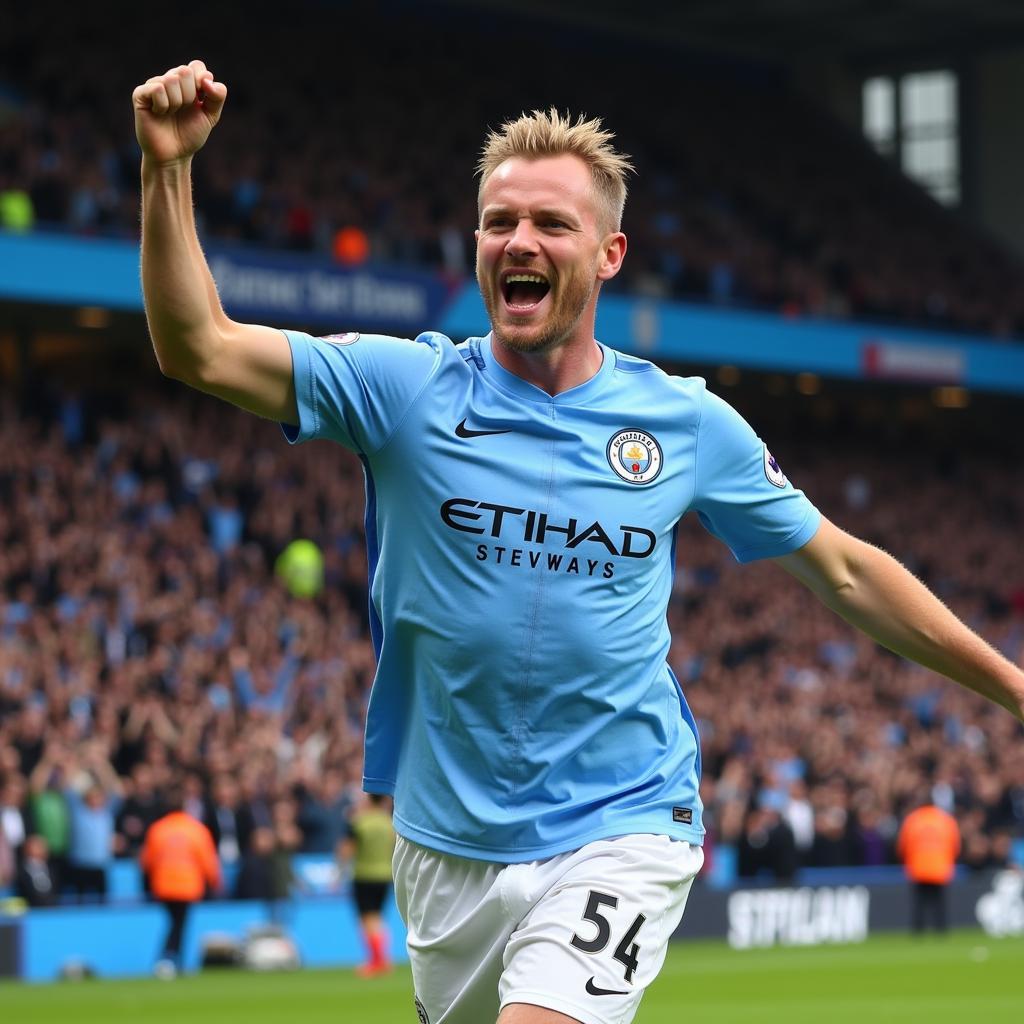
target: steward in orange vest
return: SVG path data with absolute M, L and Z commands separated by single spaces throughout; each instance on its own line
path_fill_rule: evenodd
M 900 829 L 897 844 L 897 852 L 904 863 L 907 875 L 914 882 L 919 882 L 944 885 L 952 880 L 955 870 L 956 859 L 960 851 L 960 837 L 958 828 L 953 817 L 935 805 L 921 806 L 909 815 Z
M 905 866 L 906 874 L 913 884 L 912 917 L 912 931 L 919 932 L 924 930 L 926 917 L 931 917 L 936 931 L 944 931 L 946 926 L 945 889 L 954 876 L 957 857 L 960 851 L 960 834 L 954 818 L 938 807 L 928 803 L 914 811 L 906 818 L 898 834 L 897 852 Z
M 140 865 L 149 882 L 149 889 L 153 896 L 162 901 L 170 900 L 191 901 L 202 899 L 208 887 L 212 889 L 219 887 L 221 878 L 219 862 L 210 831 L 203 824 L 181 810 L 173 811 L 153 823 L 147 831 L 140 859 Z
M 175 976 L 179 968 L 180 950 L 187 912 L 191 904 L 203 898 L 208 889 L 219 889 L 221 882 L 220 865 L 210 831 L 203 824 L 181 810 L 181 793 L 175 793 L 174 810 L 152 824 L 146 833 L 140 857 L 140 867 L 146 876 L 150 893 L 164 904 L 170 918 L 170 926 L 155 971 L 159 977 L 169 978 Z

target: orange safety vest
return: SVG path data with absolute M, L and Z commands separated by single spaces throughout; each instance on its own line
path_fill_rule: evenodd
M 184 812 L 175 811 L 156 821 L 147 831 L 140 859 L 141 870 L 147 875 L 151 893 L 159 900 L 195 901 L 202 898 L 208 885 L 212 888 L 219 887 L 221 878 L 219 861 L 210 831 L 203 824 Z
M 958 828 L 953 817 L 938 807 L 929 805 L 920 808 L 911 813 L 904 822 L 899 832 L 897 843 L 897 851 L 905 866 L 907 876 L 914 882 L 945 884 L 952 879 L 955 869 L 955 863 L 960 851 L 960 837 Z

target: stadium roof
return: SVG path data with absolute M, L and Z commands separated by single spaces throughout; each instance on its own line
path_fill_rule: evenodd
M 961 52 L 1024 46 L 1024 4 L 1019 0 L 681 0 L 634 5 L 610 0 L 454 0 L 459 5 L 484 10 L 510 9 L 542 19 L 586 25 L 594 29 L 670 41 L 697 50 L 716 51 L 738 57 L 779 62 L 825 57 L 857 63 L 921 59 L 940 53 L 945 57 Z

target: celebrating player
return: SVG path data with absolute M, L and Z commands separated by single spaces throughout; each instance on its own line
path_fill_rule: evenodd
M 595 310 L 602 283 L 617 275 L 627 250 L 621 223 L 629 165 L 600 123 L 534 111 L 488 136 L 480 166 L 477 274 L 492 333 L 457 346 L 433 331 L 411 341 L 349 333 L 323 338 L 233 322 L 224 312 L 195 234 L 189 163 L 222 115 L 227 90 L 199 60 L 149 80 L 133 93 L 143 179 L 142 275 L 151 335 L 162 372 L 282 424 L 290 442 L 328 437 L 359 455 L 365 467 L 372 631 L 379 658 L 366 727 L 364 788 L 394 795 L 396 897 L 405 920 L 419 1013 L 430 1024 L 628 1023 L 661 964 L 701 862 L 700 752 L 693 717 L 666 661 L 670 640 L 666 619 L 679 518 L 692 508 L 741 562 L 772 557 L 844 618 L 887 646 L 1024 715 L 1024 675 L 976 636 L 891 557 L 824 520 L 742 418 L 695 378 L 678 378 L 595 341 Z

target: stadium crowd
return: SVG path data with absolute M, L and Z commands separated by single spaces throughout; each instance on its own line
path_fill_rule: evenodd
M 317 253 L 344 261 L 418 264 L 458 279 L 471 271 L 476 214 L 472 170 L 485 128 L 532 106 L 551 105 L 602 115 L 640 172 L 625 217 L 631 252 L 617 286 L 635 293 L 782 310 L 789 315 L 876 318 L 962 329 L 1003 338 L 1024 337 L 1024 274 L 1018 262 L 909 184 L 862 141 L 763 71 L 728 69 L 668 50 L 639 48 L 547 24 L 529 77 L 472 73 L 493 46 L 493 30 L 466 11 L 404 9 L 399 19 L 351 6 L 308 5 L 306 18 L 253 20 L 238 34 L 233 9 L 208 6 L 200 26 L 187 18 L 135 36 L 130 53 L 89 9 L 60 8 L 58 17 L 44 5 L 22 5 L 6 18 L 0 48 L 0 224 L 9 228 L 54 227 L 88 235 L 138 236 L 138 157 L 127 104 L 133 87 L 158 69 L 201 55 L 230 89 L 224 121 L 195 166 L 197 206 L 205 239 Z
M 68 894 L 100 895 L 112 857 L 136 855 L 172 784 L 184 786 L 186 809 L 211 827 L 223 863 L 240 865 L 239 879 L 264 879 L 279 897 L 287 890 L 287 857 L 293 851 L 335 851 L 359 786 L 362 723 L 374 662 L 368 624 L 361 469 L 356 458 L 322 441 L 289 449 L 276 427 L 182 388 L 138 387 L 117 402 L 67 394 L 52 403 L 0 393 L 0 886 L 49 876 L 40 903 Z M 674 640 L 670 658 L 698 721 L 704 748 L 703 790 L 711 843 L 736 846 L 741 873 L 790 878 L 799 867 L 893 863 L 898 822 L 923 790 L 956 815 L 964 837 L 963 863 L 978 869 L 1006 863 L 1013 836 L 1024 836 L 1024 752 L 1011 715 L 887 653 L 855 634 L 770 563 L 742 567 L 690 517 L 679 528 L 677 575 L 669 615 Z M 826 436 L 816 440 L 772 439 L 786 470 L 837 523 L 888 548 L 1013 660 L 1024 657 L 1023 480 L 1002 457 L 849 449 Z M 315 598 L 296 597 L 274 569 L 286 544 L 298 537 L 314 540 L 324 553 L 325 585 Z

